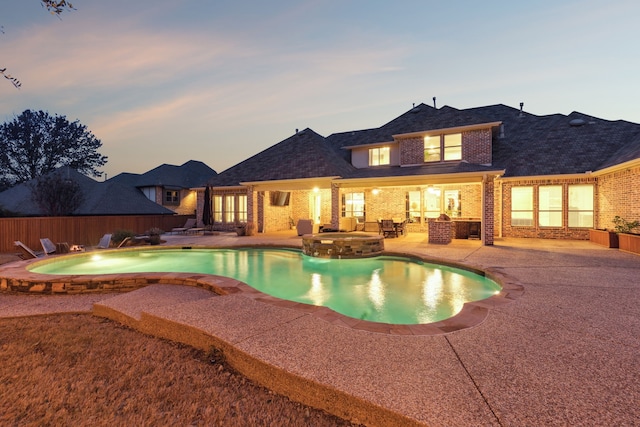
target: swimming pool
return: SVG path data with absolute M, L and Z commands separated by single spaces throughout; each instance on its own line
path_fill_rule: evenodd
M 370 321 L 394 324 L 425 324 L 447 319 L 457 314 L 466 302 L 482 300 L 499 293 L 501 287 L 495 282 L 483 276 L 466 270 L 428 263 L 409 258 L 388 256 L 360 259 L 326 259 L 307 257 L 297 250 L 250 248 L 234 249 L 164 249 L 121 251 L 106 251 L 59 258 L 54 261 L 33 264 L 28 270 L 36 273 L 60 275 L 79 275 L 147 272 L 183 272 L 221 275 L 239 280 L 262 292 L 282 299 L 326 307 L 349 317 Z

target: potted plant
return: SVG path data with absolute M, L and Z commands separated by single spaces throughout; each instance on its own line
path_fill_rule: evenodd
M 253 222 L 247 222 L 245 226 L 245 235 L 249 236 L 253 236 L 256 234 L 256 230 L 255 225 Z
M 147 233 L 149 237 L 149 243 L 152 245 L 157 245 L 161 243 L 160 235 L 164 232 L 159 228 L 155 227 L 150 229 Z
M 252 222 L 248 222 L 244 224 L 240 224 L 236 226 L 236 232 L 238 236 L 251 236 L 255 235 L 255 224 Z
M 615 230 L 618 234 L 619 244 L 619 249 L 623 251 L 640 254 L 640 234 L 634 233 L 632 231 L 640 227 L 640 221 L 628 221 L 623 218 L 617 216 L 612 220 L 615 225 Z

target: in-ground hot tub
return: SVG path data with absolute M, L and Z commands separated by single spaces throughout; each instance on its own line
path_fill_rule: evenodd
M 381 255 L 384 249 L 384 237 L 380 235 L 353 233 L 322 233 L 320 234 L 308 234 L 302 236 L 302 252 L 306 255 L 313 257 L 324 258 L 333 258 L 342 259 L 370 257 Z

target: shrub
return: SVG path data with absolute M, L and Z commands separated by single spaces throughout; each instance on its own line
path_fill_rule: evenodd
M 623 218 L 619 216 L 615 216 L 612 221 L 615 225 L 614 230 L 618 233 L 632 233 L 632 229 L 633 230 L 637 228 L 640 227 L 640 222 L 636 220 L 637 221 L 628 221 Z
M 128 237 L 131 238 L 135 237 L 135 233 L 131 230 L 116 230 L 112 235 L 112 241 L 117 245 L 121 243 L 124 239 Z

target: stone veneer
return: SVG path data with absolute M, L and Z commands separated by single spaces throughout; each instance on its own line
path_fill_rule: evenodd
M 323 233 L 314 235 L 304 235 L 302 238 L 302 251 L 304 255 L 321 258 L 337 258 L 339 259 L 371 257 L 381 255 L 384 250 L 384 237 L 379 235 L 348 233 Z

